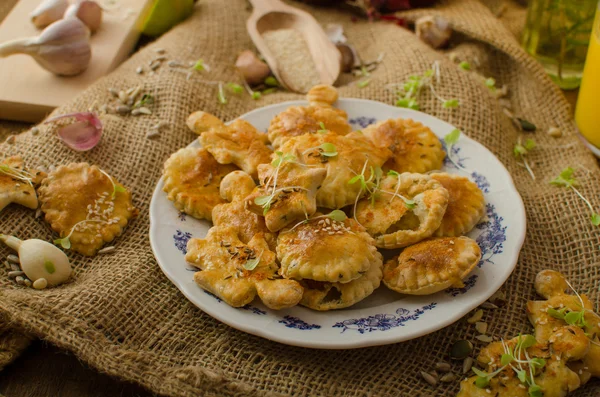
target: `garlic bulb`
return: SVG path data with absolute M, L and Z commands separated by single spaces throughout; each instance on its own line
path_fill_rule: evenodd
M 43 0 L 30 15 L 32 23 L 38 28 L 43 28 L 63 18 L 63 16 L 69 5 L 68 0 Z
M 37 239 L 31 239 L 23 241 L 15 237 L 0 234 L 0 240 L 10 247 L 18 252 L 21 268 L 27 277 L 34 282 L 39 279 L 45 279 L 49 286 L 59 285 L 67 281 L 71 273 L 71 266 L 68 258 L 64 252 L 57 247 L 45 241 Z
M 415 31 L 417 36 L 423 41 L 436 49 L 445 46 L 450 39 L 452 33 L 452 29 L 449 22 L 445 19 L 439 16 L 423 16 L 416 20 L 415 25 Z
M 235 66 L 242 75 L 248 84 L 253 85 L 262 83 L 266 77 L 270 75 L 270 68 L 266 63 L 262 61 L 250 50 L 245 50 L 240 53 L 236 61 Z
M 102 9 L 95 1 L 87 0 L 80 0 L 77 2 L 69 6 L 64 14 L 64 18 L 78 18 L 89 28 L 92 33 L 95 33 L 99 28 L 102 22 Z
M 91 58 L 91 48 L 89 40 L 90 33 L 88 28 L 78 19 L 72 18 L 58 21 L 45 28 L 38 37 L 18 39 L 0 45 L 0 58 L 16 54 L 26 54 L 32 56 L 40 66 L 57 75 L 69 76 L 76 75 L 87 69 Z

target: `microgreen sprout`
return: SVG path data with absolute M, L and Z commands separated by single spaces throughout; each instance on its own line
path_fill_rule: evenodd
M 390 170 L 389 172 L 388 170 L 388 176 L 393 176 L 397 178 L 398 180 L 396 185 L 396 189 L 393 193 L 382 190 L 385 193 L 391 193 L 392 196 L 389 201 L 390 204 L 393 200 L 393 199 L 397 197 L 403 200 L 405 205 L 409 209 L 414 209 L 416 206 L 416 202 L 403 196 L 399 194 L 398 193 L 400 186 L 400 177 L 399 179 L 400 174 L 394 170 Z
M 154 97 L 150 94 L 146 94 L 148 93 L 144 94 L 143 94 L 140 100 L 135 103 L 133 107 L 136 108 L 155 103 L 154 102 Z
M 235 94 L 239 94 L 243 92 L 244 88 L 240 85 L 232 82 L 228 83 L 227 82 L 226 86 L 229 90 Z
M 218 93 L 217 95 L 219 103 L 223 104 L 227 104 L 227 99 L 226 99 L 222 82 L 219 82 L 218 87 Z
M 365 178 L 365 173 L 368 161 L 368 159 L 366 159 L 360 174 L 357 174 L 348 181 L 348 184 L 354 184 L 358 182 L 360 183 L 360 188 L 357 194 L 354 205 L 354 219 L 358 222 L 356 215 L 356 209 L 358 201 L 363 192 L 369 193 L 369 197 L 372 205 L 374 205 L 375 199 L 379 196 L 380 190 L 380 185 L 383 174 L 383 172 L 380 167 L 369 167 L 370 173 L 369 179 Z
M 565 321 L 568 325 L 572 325 L 584 329 L 588 326 L 585 316 L 586 312 L 592 313 L 593 315 L 598 316 L 594 311 L 585 308 L 584 302 L 580 295 L 569 282 L 565 280 L 570 289 L 574 292 L 578 299 L 581 310 L 579 311 L 571 310 L 566 307 L 564 307 L 557 309 L 551 307 L 547 309 L 547 313 L 552 317 L 561 320 Z M 589 341 L 597 346 L 599 344 L 592 340 Z
M 272 87 L 267 89 L 266 89 L 261 92 L 262 95 L 267 95 L 272 93 L 278 90 L 277 89 L 276 87 Z
M 264 249 L 259 256 L 255 258 L 249 259 L 246 261 L 244 265 L 243 264 L 244 269 L 251 271 L 255 269 L 257 267 L 264 252 Z
M 325 124 L 323 122 L 319 122 L 319 125 L 320 129 L 316 131 L 318 132 L 316 133 L 325 134 L 329 131 L 326 128 Z
M 202 59 L 198 59 L 192 68 L 197 71 L 210 71 L 210 67 L 206 64 L 204 62 Z
M 319 151 L 320 155 L 328 157 L 334 157 L 338 155 L 337 149 L 336 148 L 334 144 L 327 142 L 324 143 L 316 147 L 314 147 L 307 149 L 302 153 L 303 155 L 307 153 L 312 151 L 317 150 Z
M 257 100 L 261 98 L 261 93 L 256 91 L 256 92 L 252 90 L 252 89 L 245 79 L 243 77 L 242 79 L 243 85 L 246 90 L 253 100 Z
M 591 221 L 594 226 L 600 226 L 600 214 L 595 212 L 589 200 L 584 197 L 579 191 L 576 187 L 578 184 L 577 178 L 573 177 L 574 169 L 570 167 L 568 167 L 561 172 L 558 177 L 549 182 L 553 185 L 572 189 L 585 203 L 591 212 Z
M 532 149 L 533 150 L 536 146 L 536 145 L 533 139 L 528 139 L 523 143 L 520 136 L 518 140 L 513 149 L 513 152 L 517 160 L 521 160 L 523 165 L 527 170 L 533 180 L 536 179 L 535 175 L 528 162 L 526 157 Z
M 461 61 L 459 65 L 460 68 L 467 71 L 471 70 L 471 64 L 465 61 Z
M 536 370 L 543 368 L 547 362 L 542 358 L 531 358 L 526 350 L 537 343 L 536 339 L 531 335 L 523 335 L 519 334 L 516 344 L 512 350 L 508 346 L 504 340 L 501 341 L 504 352 L 501 357 L 500 362 L 502 366 L 489 374 L 474 367 L 471 369 L 477 376 L 475 384 L 478 388 L 485 388 L 489 385 L 490 380 L 507 368 L 513 369 L 521 383 L 528 386 L 529 397 L 542 397 L 542 388 L 535 383 Z M 527 364 L 528 368 L 522 366 Z
M 371 79 L 365 79 L 357 82 L 357 86 L 360 88 L 364 88 L 368 86 L 370 83 Z
M 272 87 L 279 87 L 279 84 L 276 78 L 272 76 L 268 76 L 264 81 L 265 85 Z
M 56 239 L 52 242 L 56 245 L 60 245 L 62 248 L 66 249 L 70 249 L 71 245 L 70 238 L 80 224 L 91 222 L 94 222 L 107 223 L 106 221 L 102 220 L 90 220 L 86 219 L 78 222 L 72 227 L 69 233 L 66 237 L 58 239 Z
M 24 170 L 20 169 L 4 164 L 0 164 L 0 173 L 4 174 L 14 179 L 22 181 L 27 183 L 31 186 L 33 186 L 32 179 L 33 176 L 28 172 Z
M 455 129 L 445 136 L 444 137 L 444 142 L 446 143 L 447 153 L 448 158 L 458 169 L 462 169 L 465 170 L 465 168 L 460 165 L 453 159 L 452 154 L 452 150 L 453 146 L 457 143 L 460 137 L 461 133 L 461 131 L 457 129 Z
M 252 95 L 252 99 L 257 100 L 261 98 L 261 93 L 259 92 L 252 92 L 251 97 Z
M 275 152 L 276 157 L 271 164 L 276 169 L 270 176 L 264 184 L 266 192 L 271 185 L 271 181 L 273 181 L 273 185 L 270 194 L 257 197 L 254 199 L 254 203 L 262 207 L 264 216 L 269 211 L 273 200 L 277 194 L 282 191 L 298 189 L 307 191 L 308 189 L 298 186 L 290 186 L 279 188 L 277 188 L 277 180 L 280 168 L 286 162 L 295 162 L 296 157 L 290 154 L 285 154 L 279 150 Z
M 396 106 L 418 110 L 420 107 L 417 101 L 417 99 L 423 88 L 429 88 L 433 96 L 441 102 L 444 108 L 455 108 L 459 106 L 459 99 L 446 99 L 438 95 L 434 87 L 434 79 L 438 84 L 440 80 L 440 72 L 439 63 L 437 60 L 432 66 L 432 68 L 426 71 L 422 76 L 414 75 L 410 76 L 406 82 L 399 85 L 401 89 L 397 94 Z M 395 84 L 388 87 L 390 88 L 399 86 Z
M 496 89 L 495 85 L 496 83 L 495 79 L 490 77 L 490 78 L 485 79 L 484 83 L 486 87 L 488 87 L 492 92 L 496 90 Z
M 102 170 L 98 170 L 107 177 L 111 183 L 113 187 L 113 190 L 111 195 L 111 199 L 115 199 L 117 191 L 121 193 L 126 191 L 126 189 L 116 184 L 113 179 L 109 174 Z

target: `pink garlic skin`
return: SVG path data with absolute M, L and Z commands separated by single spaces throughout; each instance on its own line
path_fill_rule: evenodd
M 43 123 L 50 123 L 65 118 L 74 118 L 76 122 L 60 127 L 57 132 L 60 139 L 70 148 L 79 152 L 91 150 L 100 142 L 103 130 L 103 125 L 97 115 L 91 112 L 81 112 L 62 115 L 48 119 Z
M 64 14 L 64 18 L 77 18 L 83 22 L 90 30 L 93 35 L 100 27 L 102 22 L 102 9 L 95 1 L 87 0 L 80 0 L 69 6 Z

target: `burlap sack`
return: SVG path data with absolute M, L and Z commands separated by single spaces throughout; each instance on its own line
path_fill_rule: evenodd
M 202 109 L 228 120 L 259 106 L 301 97 L 290 93 L 270 95 L 257 102 L 232 96 L 227 106 L 218 104 L 213 88 L 163 68 L 154 76 L 138 76 L 134 70 L 156 56 L 153 48 L 165 48 L 170 59 L 191 60 L 201 58 L 213 68 L 206 78 L 229 81 L 234 78 L 233 62 L 238 51 L 252 47 L 244 26 L 248 13 L 244 0 L 201 0 L 195 15 L 146 49 L 141 50 L 116 71 L 58 110 L 56 114 L 85 109 L 93 103 L 109 101 L 108 87 L 122 89 L 142 84 L 157 97 L 154 115 L 141 117 L 104 116 L 105 133 L 101 144 L 89 153 L 74 153 L 58 141 L 51 127 L 42 127 L 41 135 L 22 134 L 15 145 L 0 145 L 1 156 L 22 153 L 30 163 L 63 164 L 77 160 L 98 164 L 131 188 L 140 216 L 117 241 L 114 255 L 85 258 L 71 254 L 75 269 L 73 283 L 44 291 L 20 288 L 1 276 L 0 311 L 13 323 L 75 354 L 98 370 L 133 381 L 161 394 L 181 396 L 251 396 L 268 395 L 383 396 L 454 395 L 459 383 L 432 387 L 423 382 L 419 372 L 446 358 L 449 346 L 455 339 L 475 337 L 475 330 L 463 320 L 439 332 L 406 343 L 347 351 L 320 351 L 286 346 L 240 332 L 216 321 L 189 303 L 158 269 L 148 242 L 148 207 L 153 188 L 161 176 L 161 164 L 170 154 L 196 138 L 183 124 L 190 111 Z M 565 272 L 579 291 L 589 293 L 598 304 L 599 271 L 598 230 L 590 224 L 588 208 L 569 191 L 550 186 L 547 181 L 569 165 L 580 170 L 581 190 L 600 209 L 597 164 L 578 141 L 567 103 L 539 66 L 522 51 L 512 33 L 483 4 L 475 0 L 455 0 L 442 3 L 432 10 L 406 12 L 408 18 L 432 12 L 445 16 L 465 38 L 456 50 L 466 60 L 480 62 L 480 72 L 510 86 L 510 99 L 517 114 L 537 124 L 539 130 L 534 136 L 540 147 L 530 155 L 538 179 L 534 182 L 512 157 L 512 148 L 517 138 L 517 131 L 475 74 L 462 71 L 445 56 L 420 42 L 411 32 L 386 23 L 352 22 L 348 14 L 334 10 L 310 9 L 321 23 L 342 22 L 349 40 L 357 46 L 364 59 L 375 58 L 381 51 L 387 54 L 383 63 L 373 74 L 372 84 L 362 90 L 352 83 L 340 88 L 341 96 L 367 98 L 393 103 L 393 94 L 383 89 L 385 84 L 405 81 L 410 74 L 422 74 L 436 60 L 440 61 L 443 80 L 439 95 L 459 98 L 462 106 L 455 110 L 444 109 L 425 94 L 421 101 L 423 110 L 453 124 L 491 150 L 511 172 L 527 208 L 528 235 L 516 269 L 504 288 L 510 302 L 503 308 L 484 314 L 492 335 L 507 337 L 531 330 L 525 314 L 525 300 L 535 296 L 532 284 L 536 272 L 547 267 Z M 53 239 L 49 226 L 25 209 L 12 207 L 1 214 L 0 229 L 24 238 Z M 170 130 L 153 142 L 144 137 L 150 127 L 161 119 L 170 122 Z M 600 394 L 600 384 L 595 380 L 576 396 L 592 396 Z M 551 125 L 560 128 L 566 136 L 555 140 L 544 133 Z M 0 256 L 9 253 L 2 247 Z

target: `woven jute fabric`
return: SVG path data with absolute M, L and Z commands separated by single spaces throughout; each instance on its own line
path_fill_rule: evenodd
M 179 396 L 258 396 L 267 395 L 332 396 L 450 396 L 456 394 L 458 383 L 430 387 L 418 373 L 447 358 L 449 344 L 458 339 L 473 339 L 476 331 L 464 319 L 443 330 L 407 343 L 345 351 L 324 351 L 290 347 L 240 332 L 211 318 L 186 300 L 161 272 L 153 256 L 148 239 L 149 221 L 148 208 L 152 192 L 161 175 L 161 165 L 172 152 L 190 143 L 195 137 L 184 125 L 189 112 L 202 109 L 228 121 L 256 107 L 302 97 L 291 93 L 270 94 L 259 101 L 231 95 L 227 105 L 219 105 L 214 86 L 199 83 L 198 79 L 234 81 L 233 64 L 238 51 L 253 47 L 244 27 L 249 13 L 243 0 L 201 0 L 193 16 L 154 43 L 135 54 L 117 70 L 56 111 L 62 113 L 85 110 L 94 103 L 110 101 L 109 88 L 124 89 L 140 85 L 156 97 L 153 115 L 139 117 L 103 116 L 105 131 L 101 144 L 87 153 L 74 153 L 58 141 L 52 126 L 42 125 L 40 135 L 20 134 L 15 145 L 0 144 L 1 155 L 22 154 L 31 165 L 86 161 L 101 166 L 131 189 L 140 214 L 117 241 L 115 254 L 86 258 L 71 253 L 75 280 L 61 287 L 40 291 L 19 287 L 0 276 L 0 311 L 9 322 L 74 353 L 98 370 L 141 384 L 160 394 Z M 570 191 L 551 186 L 548 181 L 567 166 L 577 167 L 581 191 L 599 208 L 600 172 L 593 158 L 578 141 L 568 104 L 540 67 L 519 46 L 514 34 L 482 3 L 475 0 L 454 0 L 440 3 L 433 9 L 403 13 L 408 20 L 429 13 L 445 16 L 458 31 L 456 48 L 443 52 L 431 49 L 407 30 L 388 23 L 353 22 L 347 12 L 304 6 L 322 23 L 343 23 L 347 37 L 367 61 L 385 52 L 384 62 L 373 72 L 371 84 L 361 90 L 353 82 L 340 87 L 340 96 L 372 99 L 393 104 L 394 94 L 384 88 L 386 84 L 403 82 L 412 74 L 421 74 L 439 60 L 442 79 L 436 91 L 443 97 L 460 99 L 459 109 L 445 109 L 426 92 L 420 98 L 421 109 L 452 124 L 490 149 L 512 174 L 526 206 L 528 235 L 515 271 L 504 287 L 509 304 L 484 314 L 491 335 L 507 337 L 531 330 L 525 314 L 526 299 L 534 298 L 533 280 L 539 269 L 552 268 L 564 272 L 579 291 L 588 293 L 597 306 L 599 297 L 600 261 L 598 229 L 590 225 L 588 208 Z M 506 84 L 515 113 L 539 126 L 533 136 L 540 147 L 529 155 L 537 178 L 534 182 L 511 154 L 519 133 L 476 73 L 494 77 L 499 87 Z M 0 230 L 25 238 L 53 239 L 49 225 L 34 218 L 33 211 L 11 206 L 1 214 Z M 212 71 L 186 79 L 186 74 L 160 68 L 155 75 L 137 75 L 134 69 L 154 59 L 158 47 L 166 49 L 168 58 L 186 61 L 202 58 Z M 477 66 L 476 72 L 464 72 L 448 59 L 449 51 Z M 151 126 L 162 120 L 171 126 L 154 141 L 144 137 Z M 593 381 L 575 395 L 592 396 L 600 394 L 600 383 Z M 553 125 L 565 134 L 556 140 L 544 132 Z

